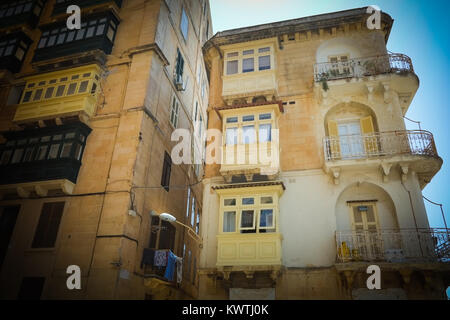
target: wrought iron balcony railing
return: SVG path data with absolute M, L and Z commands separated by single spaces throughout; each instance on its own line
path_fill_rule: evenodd
M 336 231 L 337 259 L 338 262 L 366 261 L 382 261 L 395 263 L 408 262 L 450 262 L 450 230 L 444 228 L 440 229 L 404 229 L 388 230 L 366 231 Z
M 315 80 L 316 82 L 348 78 L 360 78 L 366 76 L 371 76 L 390 73 L 407 73 L 414 72 L 413 66 L 410 58 L 403 54 L 388 54 L 377 56 L 351 59 L 347 61 L 318 63 L 314 67 Z
M 398 155 L 416 155 L 434 157 L 438 156 L 433 136 L 430 132 L 422 130 L 408 130 L 403 131 L 377 132 L 371 134 L 357 135 L 328 136 L 324 138 L 324 152 L 326 161 L 339 160 L 346 160 L 367 158 Z

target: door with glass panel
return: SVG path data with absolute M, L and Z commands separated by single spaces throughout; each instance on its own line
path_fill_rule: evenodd
M 359 158 L 365 155 L 364 147 L 361 134 L 361 126 L 359 120 L 355 120 L 353 121 L 342 122 L 338 123 L 338 128 L 339 140 L 341 155 L 343 159 Z
M 372 260 L 381 259 L 383 250 L 382 245 L 382 240 L 378 226 L 378 221 L 375 204 L 361 204 L 351 206 L 353 236 L 351 248 L 352 252 L 351 252 L 353 259 L 366 260 Z

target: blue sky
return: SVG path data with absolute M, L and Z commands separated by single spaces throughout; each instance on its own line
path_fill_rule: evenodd
M 450 20 L 448 16 L 450 9 L 450 1 L 442 0 L 423 1 L 405 0 L 381 0 L 375 1 L 335 0 L 210 0 L 214 33 L 218 31 L 278 21 L 372 5 L 378 5 L 382 11 L 387 12 L 394 20 L 393 26 L 387 47 L 391 52 L 407 54 L 412 60 L 414 68 L 420 80 L 420 86 L 406 116 L 411 119 L 421 121 L 422 129 L 431 131 L 434 136 L 439 155 L 444 159 L 444 164 L 438 173 L 423 191 L 423 195 L 436 202 L 442 203 L 446 215 L 447 225 L 450 226 L 450 114 L 450 73 L 450 63 L 448 57 L 450 46 L 450 38 L 447 33 L 450 28 Z M 430 227 L 443 227 L 444 225 L 439 207 L 426 204 Z M 417 125 L 407 123 L 408 129 L 417 129 Z

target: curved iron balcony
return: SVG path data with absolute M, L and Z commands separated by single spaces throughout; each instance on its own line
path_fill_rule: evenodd
M 314 66 L 314 74 L 316 82 L 349 78 L 358 78 L 383 74 L 394 73 L 414 73 L 414 71 L 411 59 L 407 55 L 394 53 L 395 54 L 390 54 L 368 57 L 357 58 L 346 61 L 334 62 L 316 63 Z
M 360 261 L 383 261 L 395 263 L 408 262 L 450 262 L 450 230 L 443 228 L 419 228 L 417 229 L 385 229 L 370 231 L 366 230 L 352 231 L 336 231 L 337 262 L 340 263 Z
M 377 132 L 371 134 L 355 135 L 328 136 L 324 138 L 324 152 L 326 161 L 359 159 L 384 156 L 403 155 L 415 155 L 431 157 L 438 157 L 438 155 L 432 133 L 422 130 L 405 130 L 401 131 Z

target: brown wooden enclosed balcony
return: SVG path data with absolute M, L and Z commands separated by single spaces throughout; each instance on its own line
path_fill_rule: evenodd
M 67 7 L 71 5 L 76 5 L 82 8 L 101 5 L 103 4 L 114 3 L 119 8 L 121 7 L 122 3 L 123 0 L 56 0 L 53 11 L 53 15 L 64 13 L 66 13 Z
M 421 228 L 417 229 L 389 229 L 369 231 L 336 231 L 337 259 L 338 263 L 356 262 L 379 261 L 395 263 L 414 262 L 450 262 L 450 233 L 449 229 L 424 229 Z
M 413 73 L 414 71 L 412 63 L 410 58 L 403 54 L 387 54 L 377 56 L 357 58 L 342 61 L 319 63 L 315 64 L 314 68 L 315 80 L 317 82 L 326 81 L 349 78 L 358 78 L 393 73 Z
M 403 180 L 411 169 L 419 175 L 419 182 L 423 188 L 438 171 L 442 164 L 442 160 L 438 155 L 433 136 L 430 132 L 422 130 L 404 130 L 402 131 L 377 132 L 369 134 L 328 136 L 323 139 L 324 146 L 325 166 L 326 171 L 332 171 L 335 179 L 338 179 L 341 169 L 353 167 L 381 166 L 385 181 L 387 180 L 391 169 L 395 164 L 399 164 Z

